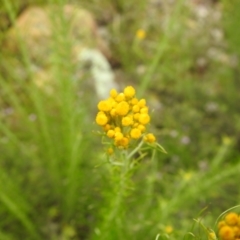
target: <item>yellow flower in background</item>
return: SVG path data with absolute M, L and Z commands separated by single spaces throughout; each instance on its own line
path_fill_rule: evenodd
M 130 143 L 135 141 L 142 138 L 145 142 L 154 143 L 156 140 L 155 136 L 151 133 L 146 133 L 146 126 L 150 121 L 151 119 L 148 113 L 148 108 L 146 105 L 146 100 L 142 99 L 138 100 L 135 95 L 136 93 L 135 89 L 131 86 L 127 86 L 122 93 L 118 93 L 116 89 L 111 89 L 109 99 L 101 100 L 98 104 L 98 111 L 96 118 L 96 123 L 100 126 L 102 126 L 105 134 L 109 139 L 112 139 L 114 145 L 119 148 L 128 148 Z
M 170 225 L 169 225 L 165 227 L 165 231 L 168 235 L 169 234 L 173 232 L 173 227 Z
M 111 155 L 113 154 L 114 150 L 112 148 L 108 148 L 107 151 L 108 154 Z
M 216 240 L 217 238 L 215 233 L 212 229 L 208 234 L 208 240 Z
M 141 40 L 145 38 L 146 36 L 146 31 L 142 29 L 138 29 L 136 33 L 136 38 Z
M 240 238 L 240 218 L 239 214 L 232 212 L 230 212 L 225 216 L 223 220 L 221 220 L 218 224 L 218 229 L 219 229 L 218 233 L 220 240 L 239 240 Z
M 183 179 L 187 181 L 188 181 L 192 178 L 193 174 L 192 172 L 185 172 L 183 176 Z
M 233 140 L 229 137 L 228 136 L 224 136 L 222 139 L 223 144 L 226 145 L 231 145 L 232 141 Z

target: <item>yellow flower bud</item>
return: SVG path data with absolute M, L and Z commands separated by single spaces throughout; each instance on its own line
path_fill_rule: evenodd
M 121 102 L 125 100 L 125 95 L 123 93 L 119 93 L 116 97 L 115 99 L 117 102 Z
M 227 224 L 226 223 L 225 221 L 220 221 L 218 224 L 218 227 L 219 229 Z
M 239 235 L 240 231 L 240 230 L 238 226 L 234 226 L 232 227 L 233 229 L 234 235 L 237 236 Z
M 111 125 L 109 124 L 105 124 L 107 125 L 103 126 L 104 131 L 109 131 L 107 130 L 111 129 Z
M 142 114 L 140 114 L 138 121 L 142 124 L 144 125 L 150 122 L 150 116 L 148 114 L 144 113 Z
M 135 89 L 131 86 L 129 86 L 124 89 L 124 94 L 126 98 L 132 98 L 135 94 Z
M 110 96 L 113 98 L 115 98 L 118 94 L 116 90 L 117 89 L 112 89 L 110 92 Z
M 133 105 L 137 105 L 138 103 L 138 99 L 137 98 L 133 98 L 131 101 L 132 106 Z
M 132 108 L 132 111 L 135 113 L 139 112 L 140 108 L 138 105 L 134 105 Z
M 136 37 L 140 40 L 144 39 L 146 36 L 146 31 L 142 29 L 138 29 L 136 33 Z
M 148 134 L 144 137 L 144 139 L 145 141 L 151 143 L 155 142 L 156 140 L 155 136 L 151 133 L 150 133 Z
M 140 109 L 140 113 L 148 113 L 148 107 L 144 107 Z
M 219 233 L 220 239 L 225 240 L 234 240 L 234 233 L 233 229 L 229 226 L 226 225 L 222 227 L 219 231 Z
M 140 99 L 142 100 L 139 100 L 138 104 L 140 108 L 145 107 L 146 103 L 146 100 L 144 99 Z
M 121 131 L 120 127 L 115 127 L 114 130 L 116 132 L 121 132 Z
M 144 125 L 140 124 L 138 124 L 137 128 L 142 132 L 143 132 L 147 129 L 146 128 Z
M 134 120 L 138 120 L 140 115 L 139 113 L 135 113 L 133 116 Z
M 123 101 L 119 103 L 118 104 L 116 107 L 116 114 L 122 116 L 128 115 L 127 114 L 129 110 L 129 104 L 125 101 Z
M 127 137 L 123 137 L 120 142 L 121 146 L 126 147 L 127 147 L 129 143 L 129 139 Z
M 229 225 L 237 225 L 238 221 L 238 214 L 231 212 L 232 213 L 228 213 L 225 217 L 225 222 Z
M 99 102 L 98 105 L 98 109 L 101 111 L 105 111 L 106 112 L 111 110 L 112 106 L 111 102 L 107 100 L 103 100 Z
M 115 134 L 115 131 L 113 130 L 108 130 L 107 135 L 109 138 L 113 138 Z
M 122 120 L 122 125 L 124 126 L 128 126 L 132 124 L 133 123 L 133 119 L 131 117 L 127 116 L 125 117 L 123 117 Z
M 130 133 L 131 138 L 136 139 L 140 138 L 141 136 L 141 131 L 137 128 L 133 128 Z
M 108 118 L 104 112 L 99 112 L 96 117 L 96 123 L 101 126 L 105 126 L 103 125 L 107 124 L 108 120 Z
M 110 114 L 112 117 L 116 116 L 116 109 L 114 107 L 110 112 Z
M 113 148 L 108 148 L 107 150 L 107 154 L 110 155 L 112 155 L 114 152 Z
M 119 141 L 123 138 L 123 134 L 120 132 L 116 132 L 114 137 L 115 137 L 116 142 L 117 141 Z
M 212 231 L 208 233 L 208 240 L 217 240 L 217 239 L 216 235 L 214 231 Z

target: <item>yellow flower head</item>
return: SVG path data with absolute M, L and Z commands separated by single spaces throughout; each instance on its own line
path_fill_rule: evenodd
M 114 151 L 112 148 L 108 148 L 107 151 L 107 153 L 108 155 L 112 155 Z
M 108 120 L 108 118 L 104 112 L 99 112 L 96 117 L 96 121 L 98 125 L 103 126 L 107 124 Z
M 155 136 L 151 133 L 147 133 L 149 134 L 145 135 L 144 140 L 147 142 L 152 143 L 156 141 L 156 140 Z
M 139 117 L 139 121 L 140 123 L 145 125 L 146 124 L 150 122 L 150 116 L 148 114 L 144 113 L 142 114 L 140 114 Z
M 146 32 L 142 29 L 138 29 L 136 33 L 136 37 L 141 40 L 145 38 L 146 36 Z
M 141 134 L 141 131 L 137 128 L 133 128 L 130 133 L 130 135 L 133 139 L 137 139 L 140 138 Z
M 112 107 L 112 105 L 110 101 L 108 100 L 102 100 L 104 101 L 100 101 L 98 104 L 98 109 L 101 111 L 110 111 Z
M 132 98 L 135 94 L 135 89 L 131 86 L 129 86 L 124 89 L 124 94 L 126 98 Z
M 119 93 L 116 97 L 115 99 L 117 102 L 121 102 L 125 100 L 125 95 L 123 93 Z
M 169 225 L 168 224 L 165 228 L 165 232 L 168 234 L 172 233 L 173 231 L 173 227 Z
M 218 224 L 218 227 L 219 229 L 227 224 L 226 223 L 226 222 L 222 220 L 222 222 L 221 220 Z
M 110 92 L 110 96 L 113 98 L 117 97 L 118 93 L 116 90 L 117 89 L 112 89 Z
M 116 114 L 122 116 L 128 115 L 127 114 L 129 111 L 129 104 L 125 101 L 121 101 L 116 107 Z
M 110 129 L 110 130 L 107 131 L 107 135 L 109 138 L 113 138 L 115 135 L 115 131 Z
M 145 141 L 149 143 L 153 143 L 157 140 L 154 135 L 150 133 L 147 133 L 147 125 L 150 121 L 150 117 L 148 113 L 148 109 L 145 98 L 138 100 L 135 95 L 136 95 L 135 89 L 131 86 L 127 86 L 123 92 L 117 92 L 114 88 L 110 92 L 110 97 L 105 100 L 101 100 L 98 104 L 98 111 L 96 118 L 96 123 L 101 126 L 107 137 L 112 140 L 114 145 L 120 149 L 127 148 L 140 139 L 144 138 Z
M 128 126 L 132 124 L 133 122 L 133 121 L 132 117 L 128 116 L 124 117 L 122 119 L 122 125 L 124 126 Z
M 220 240 L 236 240 L 240 239 L 240 226 L 239 221 L 240 223 L 240 217 L 237 213 L 231 212 L 225 216 L 224 220 L 220 221 L 218 224 L 219 231 L 218 233 Z
M 216 240 L 217 238 L 215 232 L 211 230 L 208 234 L 208 240 Z
M 233 228 L 230 228 L 232 227 L 225 225 L 227 226 L 223 226 L 219 231 L 219 237 L 223 240 L 234 240 L 234 233 Z
M 225 220 L 228 225 L 237 225 L 238 223 L 238 218 L 239 220 L 238 214 L 237 214 L 233 212 L 230 213 L 229 213 L 225 216 Z

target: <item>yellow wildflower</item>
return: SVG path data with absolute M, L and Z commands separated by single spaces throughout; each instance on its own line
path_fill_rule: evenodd
M 124 116 L 128 113 L 129 109 L 129 104 L 125 101 L 123 101 L 119 103 L 116 107 L 116 114 L 122 116 Z
M 115 131 L 113 130 L 109 130 L 107 131 L 107 135 L 109 138 L 113 138 L 115 134 Z
M 137 128 L 133 128 L 130 133 L 130 135 L 133 139 L 137 139 L 140 138 L 141 134 L 141 131 Z
M 135 94 L 135 89 L 131 86 L 129 86 L 124 89 L 124 94 L 126 98 L 132 98 Z
M 151 143 L 155 142 L 156 140 L 155 136 L 151 133 L 148 133 L 144 138 L 145 141 Z
M 137 120 L 139 119 L 140 113 L 137 113 L 133 115 L 134 119 Z
M 131 101 L 131 104 L 134 105 L 132 106 L 137 105 L 138 101 L 138 99 L 137 98 L 133 98 Z
M 123 135 L 121 132 L 116 132 L 114 138 L 115 136 L 115 140 L 118 141 L 122 140 L 124 136 Z
M 132 117 L 128 116 L 124 117 L 122 119 L 122 125 L 124 126 L 128 126 L 132 124 L 133 122 L 133 121 Z
M 141 40 L 145 38 L 146 37 L 146 33 L 145 30 L 142 29 L 138 29 L 136 33 L 136 37 Z
M 123 93 L 119 93 L 116 97 L 115 100 L 118 102 L 124 101 L 125 99 L 125 95 Z
M 219 232 L 218 232 L 220 239 L 221 240 L 239 240 L 240 238 L 240 224 L 239 226 L 240 217 L 237 213 L 231 212 L 225 216 L 224 220 L 220 221 L 218 224 Z
M 173 232 L 173 227 L 169 225 L 165 227 L 165 231 L 168 235 L 169 234 Z
M 120 142 L 121 144 L 121 146 L 126 147 L 127 147 L 129 143 L 129 139 L 127 137 L 123 137 Z
M 238 222 L 238 215 L 236 213 L 230 212 L 232 213 L 228 213 L 225 217 L 225 220 L 228 225 L 236 225 Z
M 115 98 L 118 94 L 118 92 L 114 89 L 113 88 L 110 92 L 110 96 L 113 98 Z
M 140 124 L 138 124 L 137 128 L 142 132 L 143 132 L 147 129 L 146 128 L 144 125 Z
M 150 122 L 150 116 L 148 114 L 144 113 L 139 115 L 139 119 L 138 119 L 140 123 L 145 125 L 146 124 Z
M 208 234 L 208 240 L 216 240 L 217 238 L 215 232 L 211 230 Z
M 101 111 L 110 111 L 112 107 L 112 106 L 111 102 L 107 100 L 102 100 L 104 101 L 100 101 L 98 104 L 98 109 Z
M 109 124 L 105 124 L 107 125 L 103 126 L 104 131 L 107 131 L 111 129 L 111 125 Z
M 115 127 L 114 130 L 116 132 L 121 132 L 121 128 L 119 127 Z
M 219 231 L 219 235 L 222 240 L 234 240 L 234 233 L 233 229 L 229 226 L 225 225 L 227 226 L 223 226 Z
M 141 107 L 140 113 L 146 113 L 147 115 L 148 111 L 148 107 L 143 107 L 142 109 Z
M 99 112 L 96 117 L 96 121 L 98 125 L 103 126 L 106 124 L 107 124 L 108 120 L 108 118 L 105 113 L 101 112 Z
M 143 108 L 141 107 L 145 107 L 146 103 L 146 100 L 145 99 L 141 99 L 141 101 L 140 99 L 138 103 L 139 107 Z
M 218 224 L 218 228 L 220 228 L 226 225 L 226 222 L 222 220 L 222 222 L 221 220 Z
M 108 155 L 112 155 L 114 151 L 113 148 L 109 148 L 108 147 L 107 152 Z
M 138 105 L 134 105 L 132 108 L 132 110 L 135 114 L 136 113 L 140 111 L 140 107 Z

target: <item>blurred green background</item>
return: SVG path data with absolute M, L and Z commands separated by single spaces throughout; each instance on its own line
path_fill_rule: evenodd
M 208 239 L 206 233 L 199 224 L 192 228 L 197 217 L 208 228 L 216 230 L 215 221 L 222 212 L 240 203 L 240 74 L 239 62 L 240 52 L 240 2 L 236 0 L 231 1 L 203 0 L 188 1 L 134 0 L 91 0 L 73 1 L 61 0 L 38 1 L 4 0 L 0 4 L 0 42 L 1 46 L 0 65 L 0 240 L 37 239 L 61 240 L 80 239 L 98 239 L 98 229 L 112 186 L 108 166 L 102 163 L 105 157 L 101 139 L 95 132 L 99 130 L 94 122 L 97 109 L 96 104 L 103 97 L 106 86 L 117 86 L 120 90 L 129 85 L 135 86 L 138 96 L 146 99 L 150 107 L 152 120 L 150 128 L 168 154 L 157 154 L 152 162 L 148 157 L 142 161 L 133 177 L 134 189 L 124 205 L 126 213 L 124 226 L 119 225 L 122 235 L 114 236 L 109 240 L 139 239 L 156 239 L 157 235 L 164 239 L 164 234 L 169 234 L 170 239 Z M 108 84 L 100 79 L 110 79 Z M 187 235 L 190 230 L 194 235 Z

